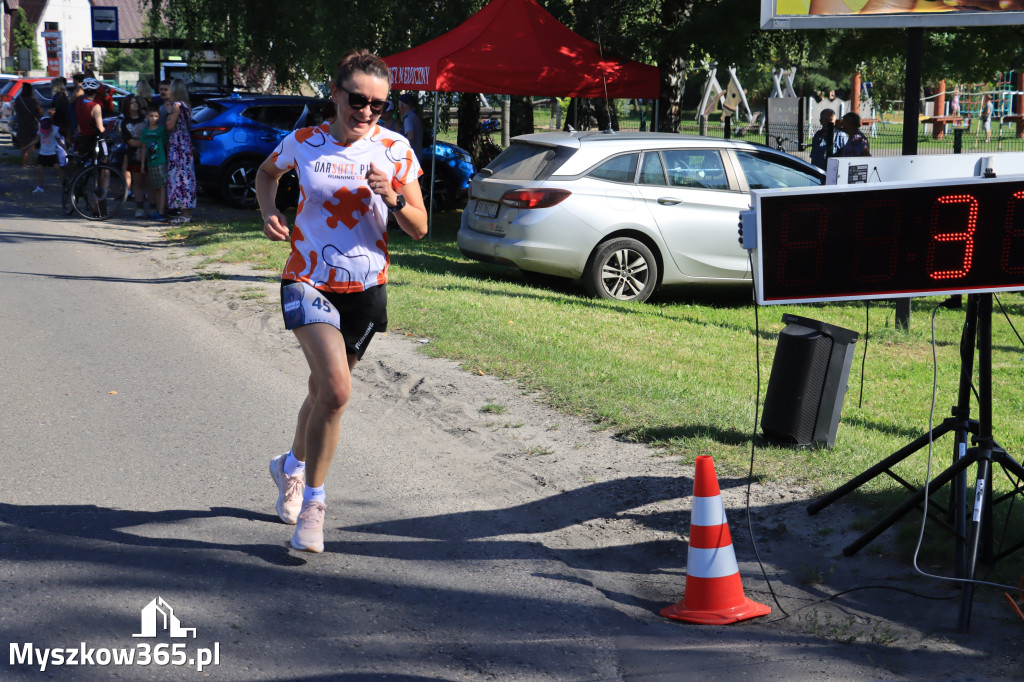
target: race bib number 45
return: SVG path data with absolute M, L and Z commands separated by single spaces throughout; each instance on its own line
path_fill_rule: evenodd
M 285 325 L 286 329 L 291 330 L 313 323 L 327 323 L 340 329 L 340 315 L 332 303 L 320 292 L 304 282 L 295 282 L 284 287 L 282 291 L 282 305 Z

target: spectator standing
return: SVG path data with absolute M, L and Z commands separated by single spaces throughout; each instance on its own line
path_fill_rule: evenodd
M 848 141 L 844 146 L 836 155 L 842 157 L 853 157 L 870 156 L 870 143 L 860 130 L 861 118 L 856 112 L 849 112 L 843 116 L 840 124 L 842 129 L 848 136 Z
M 153 103 L 157 106 L 160 117 L 160 125 L 165 126 L 168 113 L 167 106 L 170 101 L 170 89 L 171 81 L 166 79 L 161 81 L 158 86 L 158 94 L 153 97 Z
M 145 218 L 146 178 L 142 173 L 141 158 L 144 146 L 140 137 L 143 127 L 147 126 L 146 115 L 146 109 L 141 98 L 133 93 L 122 99 L 120 108 L 121 118 L 121 138 L 126 147 L 122 167 L 127 187 L 132 193 L 136 205 L 135 218 Z
M 165 210 L 167 179 L 167 148 L 169 133 L 167 127 L 159 125 L 159 111 L 154 108 L 147 111 L 147 126 L 140 131 L 140 139 L 144 145 L 144 152 L 140 161 L 140 169 L 147 177 L 149 186 L 155 195 L 156 203 L 156 211 L 148 218 L 161 222 L 166 221 Z
M 402 123 L 401 131 L 408 140 L 418 158 L 423 154 L 423 126 L 416 109 L 418 102 L 416 96 L 410 93 L 405 93 L 399 97 L 398 108 Z
M 61 143 L 60 134 L 50 117 L 43 117 L 40 121 L 38 139 L 40 144 L 40 148 L 37 163 L 37 185 L 32 192 L 37 193 L 44 191 L 43 180 L 43 167 L 55 167 L 59 181 L 63 183 L 63 171 L 59 162 L 58 148 Z
M 395 118 L 395 108 L 393 103 L 389 101 L 387 107 L 381 115 L 378 122 L 379 125 L 389 131 L 402 133 L 402 130 L 400 124 Z
M 812 146 L 810 158 L 812 164 L 822 169 L 826 169 L 828 158 L 836 155 L 849 141 L 848 136 L 836 124 L 836 115 L 833 109 L 827 108 L 820 112 L 819 120 L 821 127 L 812 138 Z M 830 135 L 832 140 L 831 144 L 827 141 Z
M 994 104 L 990 95 L 986 94 L 983 98 L 981 113 L 980 117 L 982 130 L 986 133 L 985 142 L 991 142 L 991 126 L 994 113 Z
M 32 83 L 27 81 L 22 84 L 20 95 L 15 99 L 14 110 L 17 122 L 15 145 L 21 150 L 22 168 L 30 168 L 29 160 L 38 138 L 38 123 L 43 114 L 39 103 L 34 94 L 34 89 Z
M 154 100 L 154 94 L 149 82 L 143 79 L 137 81 L 135 88 L 135 94 L 140 100 L 146 111 L 153 108 Z
M 49 115 L 63 140 L 67 143 L 71 137 L 71 116 L 66 81 L 63 77 L 58 77 L 51 80 L 52 101 L 49 110 Z
M 85 73 L 77 73 L 72 76 L 72 82 L 68 89 L 69 105 L 73 106 L 79 97 L 81 97 L 82 93 L 81 85 L 85 78 Z
M 170 100 L 167 105 L 166 128 L 170 131 L 169 135 L 167 169 L 167 205 L 169 209 L 180 210 L 181 214 L 173 219 L 174 223 L 187 223 L 191 221 L 192 211 L 196 205 L 197 192 L 193 152 L 190 133 L 191 125 L 191 111 L 188 92 L 183 81 L 179 79 L 173 79 L 170 84 L 169 91 Z

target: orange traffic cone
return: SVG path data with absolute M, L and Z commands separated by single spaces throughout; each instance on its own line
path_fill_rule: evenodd
M 660 615 L 673 619 L 702 624 L 727 624 L 771 613 L 770 607 L 753 601 L 745 597 L 712 458 L 706 455 L 697 456 L 684 599 L 676 604 L 660 611 Z

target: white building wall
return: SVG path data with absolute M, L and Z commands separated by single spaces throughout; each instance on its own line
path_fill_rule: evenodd
M 89 0 L 49 0 L 37 25 L 37 43 L 40 59 L 45 66 L 46 62 L 45 41 L 41 35 L 45 28 L 46 22 L 54 22 L 62 32 L 63 42 L 63 75 L 70 81 L 73 74 L 82 70 L 81 60 L 72 61 L 73 51 L 92 50 L 91 6 Z M 96 62 L 101 64 L 105 49 L 96 49 Z

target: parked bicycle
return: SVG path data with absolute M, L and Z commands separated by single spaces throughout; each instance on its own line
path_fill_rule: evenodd
M 501 153 L 502 149 L 498 144 L 493 141 L 491 134 L 501 130 L 501 122 L 491 119 L 487 119 L 481 122 L 481 128 L 480 138 L 482 151 L 477 164 L 477 168 L 483 168 Z
M 62 204 L 65 215 L 76 213 L 87 220 L 107 220 L 116 216 L 128 200 L 129 188 L 122 171 L 105 155 L 104 142 L 111 142 L 98 136 L 92 155 L 86 157 L 73 150 L 69 154 L 64 176 L 65 180 L 62 191 Z

